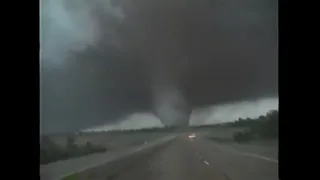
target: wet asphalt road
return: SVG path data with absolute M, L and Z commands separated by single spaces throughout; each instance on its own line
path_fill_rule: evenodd
M 193 140 L 188 139 L 186 135 L 182 135 L 163 147 L 143 158 L 138 159 L 136 162 L 127 167 L 116 175 L 111 178 L 105 178 L 101 177 L 101 179 L 123 180 L 140 180 L 144 179 L 149 180 L 278 180 L 278 163 L 277 159 L 256 153 L 250 153 L 237 150 L 225 145 L 219 144 L 202 137 L 198 137 Z

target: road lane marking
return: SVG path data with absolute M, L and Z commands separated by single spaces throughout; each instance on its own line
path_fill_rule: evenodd
M 240 154 L 247 156 L 248 156 L 261 159 L 271 162 L 276 163 L 278 163 L 278 160 L 272 159 L 273 158 L 264 157 L 260 155 L 256 154 L 243 152 L 235 149 L 234 148 L 230 148 L 224 147 L 220 145 L 214 144 L 217 145 L 219 147 L 221 147 L 223 149 L 230 150 L 228 151 Z
M 248 153 L 243 153 L 241 154 L 245 155 L 258 158 L 262 159 L 276 163 L 278 163 L 278 160 L 273 159 L 261 156 L 256 154 Z
M 264 157 L 260 155 L 256 154 L 243 152 L 233 149 L 230 150 L 233 151 L 233 152 L 247 156 L 248 156 L 261 159 L 266 160 L 270 162 L 278 163 L 278 160 L 272 159 L 273 158 Z
M 204 162 L 206 165 L 209 165 L 209 161 L 208 163 L 205 159 Z

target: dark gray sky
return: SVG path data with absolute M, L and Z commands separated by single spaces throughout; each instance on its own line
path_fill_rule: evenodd
M 43 132 L 71 131 L 106 123 L 113 123 L 134 112 L 159 112 L 154 98 L 168 90 L 179 97 L 177 101 L 168 103 L 183 111 L 189 111 L 185 107 L 194 108 L 229 103 L 266 97 L 277 97 L 278 85 L 278 0 L 138 0 L 125 0 L 112 2 L 105 0 L 86 1 L 82 0 L 44 0 L 41 5 L 41 115 Z

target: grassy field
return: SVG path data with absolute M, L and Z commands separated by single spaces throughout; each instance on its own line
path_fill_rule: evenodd
M 256 154 L 262 156 L 275 159 L 278 159 L 278 140 L 277 138 L 273 139 L 265 139 L 253 140 L 245 142 L 239 143 L 238 142 L 234 140 L 233 134 L 243 131 L 243 128 L 237 128 L 227 127 L 222 129 L 216 128 L 211 130 L 206 134 L 206 138 L 211 141 L 220 145 L 221 145 L 228 148 L 226 149 L 232 149 L 237 151 L 240 152 Z
M 82 156 L 95 153 L 99 153 L 107 151 L 115 151 L 120 149 L 124 149 L 129 147 L 143 145 L 165 136 L 169 133 L 161 132 L 133 132 L 135 131 L 124 132 L 118 131 L 120 132 L 98 132 L 92 133 L 70 134 L 58 134 L 43 136 L 42 141 L 40 145 L 40 164 L 45 164 L 61 160 L 65 160 Z
M 79 145 L 83 145 L 87 142 L 91 142 L 93 144 L 102 146 L 110 150 L 114 150 L 117 149 L 135 145 L 141 145 L 147 142 L 163 137 L 167 135 L 167 133 L 157 132 L 109 132 L 111 133 L 105 132 L 99 132 L 95 133 L 85 133 L 73 136 L 75 139 L 75 144 Z M 60 146 L 66 146 L 67 142 L 68 135 L 63 134 L 59 134 L 57 135 L 53 135 L 49 136 L 52 140 L 55 143 Z
M 70 175 L 62 179 L 63 180 L 75 180 L 79 179 L 78 176 L 78 174 L 76 173 L 71 175 Z

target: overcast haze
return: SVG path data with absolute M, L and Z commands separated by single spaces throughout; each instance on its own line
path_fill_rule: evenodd
M 57 132 L 72 131 L 104 125 L 116 125 L 127 120 L 132 114 L 142 112 L 149 113 L 142 119 L 153 121 L 158 118 L 164 124 L 193 124 L 211 121 L 220 121 L 218 117 L 208 120 L 198 120 L 191 114 L 192 110 L 206 107 L 228 105 L 243 102 L 254 102 L 273 99 L 277 102 L 278 92 L 278 1 L 274 0 L 198 0 L 121 0 L 116 1 L 100 0 L 42 0 L 40 10 L 41 74 L 40 91 L 42 132 Z M 222 110 L 215 108 L 215 114 L 237 114 L 224 118 L 228 119 L 244 114 L 233 108 Z M 265 112 L 256 109 L 255 113 Z M 134 123 L 127 125 L 122 126 L 135 126 Z M 191 122 L 187 122 L 190 114 Z M 151 117 L 153 113 L 158 117 Z

